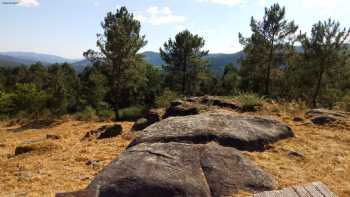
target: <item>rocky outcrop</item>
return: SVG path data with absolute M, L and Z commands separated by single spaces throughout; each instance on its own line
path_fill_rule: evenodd
M 224 146 L 233 147 L 242 150 L 255 151 L 264 150 L 265 146 L 274 142 L 294 136 L 292 130 L 286 125 L 275 120 L 251 116 L 238 116 L 227 113 L 207 113 L 209 114 L 204 114 L 182 117 L 172 117 L 152 125 L 141 132 L 129 146 L 133 146 L 142 143 L 152 143 L 161 142 L 165 143 L 170 142 L 182 142 L 198 144 L 205 144 L 214 141 Z
M 200 145 L 176 143 L 156 143 L 152 144 L 141 144 L 133 147 L 127 150 L 101 172 L 91 183 L 84 192 L 88 196 L 148 197 L 214 197 L 227 196 L 242 190 L 256 192 L 273 189 L 275 185 L 272 177 L 263 171 L 252 162 L 241 155 L 236 149 L 223 147 L 215 144 Z
M 183 117 L 171 117 L 154 124 L 139 132 L 136 138 L 123 153 L 100 172 L 84 191 L 71 193 L 57 194 L 56 197 L 105 197 L 109 196 L 128 197 L 216 197 L 231 196 L 240 191 L 257 192 L 275 189 L 275 182 L 271 175 L 265 172 L 255 164 L 241 154 L 239 150 L 247 150 L 254 151 L 263 150 L 269 144 L 295 135 L 288 126 L 275 120 L 251 116 L 239 116 L 227 113 L 204 113 L 197 115 L 191 115 Z
M 349 118 L 350 117 L 350 113 L 338 111 L 334 111 L 325 109 L 313 109 L 306 112 L 306 117 L 310 118 L 311 122 L 316 125 L 323 125 L 335 123 L 345 124 Z

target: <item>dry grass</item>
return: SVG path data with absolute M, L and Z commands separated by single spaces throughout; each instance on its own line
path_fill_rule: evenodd
M 70 120 L 57 125 L 51 128 L 39 129 L 27 129 L 21 130 L 19 125 L 9 126 L 2 124 L 0 131 L 0 144 L 3 144 L 0 148 L 0 196 L 54 196 L 56 192 L 65 191 L 73 191 L 83 189 L 93 178 L 97 173 L 120 153 L 128 144 L 131 138 L 129 131 L 132 125 L 130 122 L 122 122 L 124 132 L 120 137 L 104 140 L 80 141 L 87 131 L 98 128 L 104 125 L 109 125 L 114 123 L 103 122 L 105 123 L 85 122 L 74 121 Z M 23 142 L 30 140 L 44 140 L 43 144 L 52 144 L 56 147 L 44 153 L 33 152 L 17 156 L 14 156 L 15 147 Z M 46 140 L 46 133 L 58 134 L 63 139 L 55 140 Z M 99 160 L 102 165 L 89 166 L 85 164 L 89 160 Z
M 55 192 L 66 191 L 73 191 L 83 189 L 93 178 L 97 173 L 121 152 L 125 149 L 132 137 L 130 130 L 132 123 L 128 122 L 122 122 L 124 131 L 122 136 L 106 140 L 80 141 L 86 132 L 112 123 L 83 122 L 68 120 L 51 128 L 39 129 L 28 129 L 18 132 L 18 125 L 9 127 L 3 124 L 0 128 L 0 196 L 37 196 L 54 196 Z M 322 181 L 341 197 L 350 197 L 350 127 L 319 127 L 308 124 L 297 123 L 292 121 L 294 116 L 304 117 L 305 108 L 301 105 L 296 103 L 280 105 L 275 103 L 265 104 L 263 111 L 256 113 L 264 116 L 268 115 L 281 120 L 291 126 L 297 137 L 276 143 L 268 150 L 264 152 L 243 152 L 250 158 L 275 177 L 279 188 L 308 183 L 315 181 Z M 35 153 L 12 157 L 16 146 L 24 141 L 45 139 L 47 133 L 54 133 L 63 137 L 59 140 L 50 140 L 46 143 L 54 144 L 55 148 L 47 152 L 39 154 Z M 101 160 L 101 166 L 89 166 L 85 163 L 89 160 Z M 289 155 L 290 150 L 304 155 L 304 158 Z M 248 193 L 243 192 L 235 197 L 249 196 Z

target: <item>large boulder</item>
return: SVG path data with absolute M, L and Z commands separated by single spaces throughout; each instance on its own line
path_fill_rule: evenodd
M 224 146 L 234 147 L 240 150 L 257 151 L 264 150 L 266 146 L 279 140 L 295 136 L 292 131 L 287 125 L 275 120 L 251 116 L 239 116 L 228 113 L 208 113 L 204 114 L 182 117 L 172 117 L 161 121 L 148 127 L 138 134 L 138 135 L 131 143 L 129 147 L 142 143 L 169 142 L 182 142 L 199 144 L 203 144 L 214 141 Z
M 266 173 L 250 161 L 241 155 L 238 150 L 231 148 L 226 148 L 216 144 L 196 145 L 192 144 L 172 143 L 155 143 L 153 144 L 141 144 L 128 149 L 123 153 L 97 176 L 80 196 L 93 197 L 105 197 L 109 196 L 128 197 L 212 197 L 230 196 L 240 190 L 252 192 L 256 192 L 274 189 L 275 184 L 270 175 Z M 72 196 L 79 196 L 79 193 L 72 193 Z
M 313 109 L 306 112 L 306 117 L 310 118 L 311 122 L 316 125 L 324 125 L 328 124 L 335 123 L 345 124 L 348 120 L 350 116 L 350 113 L 338 111 L 334 111 L 325 109 Z

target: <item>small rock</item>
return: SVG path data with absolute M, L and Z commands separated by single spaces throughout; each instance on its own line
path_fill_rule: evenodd
M 296 151 L 289 151 L 288 154 L 289 156 L 296 157 L 304 159 L 305 158 L 304 154 Z
M 61 139 L 61 137 L 55 134 L 50 133 L 46 135 L 47 140 L 48 139 L 55 140 Z
M 235 110 L 242 110 L 242 107 L 238 104 L 234 102 L 224 99 L 222 99 L 214 97 L 208 96 L 206 96 L 202 98 L 201 103 L 209 105 L 212 105 L 217 106 L 223 108 L 229 108 Z
M 87 164 L 85 165 L 92 166 L 93 169 L 96 170 L 100 168 L 101 166 L 101 164 L 99 160 L 89 160 L 85 163 Z
M 145 118 L 141 118 L 137 120 L 134 124 L 132 128 L 133 131 L 139 131 L 145 129 L 148 125 L 149 127 L 149 123 L 147 119 Z
M 0 148 L 2 148 L 6 147 L 6 145 L 2 143 L 0 143 Z
M 199 114 L 199 108 L 197 105 L 186 103 L 184 103 L 180 105 L 173 105 L 168 108 L 167 109 L 163 117 L 164 119 L 169 117 L 180 116 L 186 116 Z
M 337 119 L 331 116 L 326 116 L 327 115 L 323 116 L 318 116 L 314 118 L 311 119 L 311 122 L 314 124 L 319 125 L 323 125 L 335 122 Z
M 44 153 L 54 149 L 58 146 L 48 141 L 28 141 L 18 145 L 15 149 L 15 156 L 31 152 L 42 153 Z
M 110 138 L 118 136 L 122 134 L 122 126 L 118 124 L 111 126 L 104 126 L 96 130 L 92 130 L 86 133 L 82 140 L 84 140 L 92 138 L 101 139 Z
M 310 118 L 311 122 L 316 125 L 324 125 L 333 123 L 346 124 L 347 124 L 347 121 L 349 121 L 350 114 L 346 112 L 337 111 L 324 109 L 313 109 L 306 112 L 306 117 Z
M 171 102 L 170 105 L 171 107 L 175 107 L 181 105 L 185 104 L 184 103 L 184 101 L 180 100 L 175 100 Z
M 303 118 L 299 117 L 294 117 L 293 120 L 295 122 L 303 122 L 305 120 Z

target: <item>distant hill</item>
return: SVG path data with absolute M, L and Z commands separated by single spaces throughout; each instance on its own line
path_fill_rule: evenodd
M 53 55 L 44 54 L 27 52 L 0 52 L 0 66 L 12 67 L 16 67 L 22 65 L 29 65 L 33 64 L 37 62 L 41 62 L 45 66 L 56 63 L 64 63 L 66 62 L 72 64 L 75 69 L 79 72 L 83 71 L 85 67 L 91 64 L 88 60 L 74 60 Z M 221 53 L 210 54 L 207 56 L 211 69 L 216 73 L 222 73 L 225 65 L 230 63 L 234 63 L 238 67 L 240 66 L 238 60 L 244 56 L 243 52 L 240 52 L 232 54 L 219 54 Z M 149 51 L 142 53 L 144 56 L 146 61 L 151 64 L 159 67 L 165 63 L 161 58 L 159 52 L 154 52 Z
M 0 66 L 7 67 L 17 67 L 21 65 L 29 65 L 35 63 L 34 61 L 24 60 L 9 56 L 5 55 L 1 55 L 0 53 Z
M 38 62 L 40 62 L 45 66 L 56 63 L 73 63 L 78 61 L 76 60 L 61 57 L 59 56 L 44 54 L 28 52 L 0 52 L 0 66 L 7 67 L 17 67 L 23 65 L 30 66 L 28 65 L 34 64 Z M 84 69 L 79 66 L 75 69 L 79 71 Z
M 71 59 L 60 57 L 60 56 L 45 54 L 29 52 L 0 52 L 0 55 L 10 56 L 11 57 L 21 60 L 25 62 L 41 62 L 46 64 L 63 63 L 67 62 L 68 63 L 72 63 L 78 61 L 76 60 Z
M 207 58 L 209 62 L 209 64 L 212 70 L 216 73 L 222 73 L 224 69 L 224 66 L 227 64 L 233 63 L 236 67 L 240 67 L 239 59 L 243 58 L 244 54 L 241 50 L 240 52 L 231 54 L 226 54 L 218 53 L 208 54 Z M 144 52 L 143 55 L 145 56 L 145 60 L 149 63 L 158 66 L 165 64 L 165 63 L 161 58 L 159 53 L 155 52 Z

